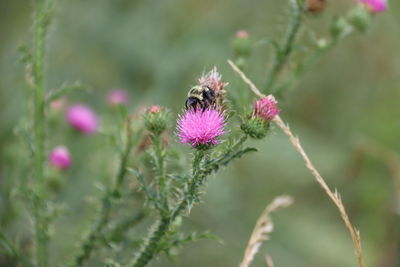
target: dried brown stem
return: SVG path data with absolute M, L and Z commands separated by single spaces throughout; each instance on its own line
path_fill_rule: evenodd
M 270 213 L 277 211 L 278 209 L 290 206 L 293 202 L 293 199 L 289 196 L 279 196 L 274 199 L 265 209 L 257 221 L 250 238 L 245 251 L 243 259 L 239 267 L 248 267 L 253 260 L 255 255 L 258 251 L 263 241 L 267 240 L 269 239 L 269 235 L 273 230 L 273 223 L 270 217 Z M 273 264 L 271 265 L 272 260 L 269 261 L 269 266 L 273 266 Z
M 302 157 L 304 161 L 306 166 L 319 184 L 328 196 L 333 202 L 336 205 L 345 224 L 350 233 L 353 243 L 355 249 L 355 253 L 360 267 L 364 267 L 364 259 L 362 253 L 361 239 L 359 231 L 351 224 L 349 217 L 341 200 L 340 196 L 336 190 L 334 194 L 325 181 L 317 170 L 314 165 L 309 158 L 301 145 L 299 139 L 292 133 L 290 129 L 283 121 L 280 116 L 276 116 L 274 121 L 288 137 L 290 141 L 294 147 Z M 261 97 L 265 97 L 257 88 L 246 76 L 232 61 L 228 60 L 229 65 L 235 70 L 243 80 L 257 96 Z

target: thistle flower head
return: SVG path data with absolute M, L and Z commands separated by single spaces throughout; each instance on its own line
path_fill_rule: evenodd
M 366 6 L 372 13 L 377 13 L 385 11 L 388 5 L 387 0 L 357 0 L 358 2 L 359 3 Z
M 95 113 L 88 107 L 84 105 L 74 105 L 70 107 L 69 108 L 66 115 L 67 119 L 67 120 L 72 127 L 78 131 L 88 134 L 94 133 L 97 129 L 97 117 Z
M 107 103 L 112 107 L 114 107 L 120 104 L 127 104 L 128 100 L 128 93 L 124 90 L 118 89 L 110 91 L 107 95 Z
M 209 108 L 205 110 L 199 109 L 192 109 L 186 110 L 184 114 L 180 116 L 177 121 L 177 126 L 179 141 L 184 144 L 188 144 L 194 147 L 202 145 L 206 146 L 211 145 L 215 145 L 219 143 L 218 138 L 225 133 L 224 128 L 226 124 L 225 120 L 224 113 L 217 110 Z
M 214 65 L 214 67 L 211 71 L 206 74 L 204 74 L 200 77 L 198 81 L 201 86 L 207 86 L 215 90 L 216 94 L 218 95 L 219 92 L 223 90 L 226 85 L 228 85 L 228 83 L 222 82 L 222 75 L 218 72 L 216 67 Z
M 280 111 L 277 106 L 277 102 L 273 96 L 271 95 L 268 96 L 260 99 L 254 102 L 254 115 L 262 118 L 267 121 L 270 121 L 274 119 L 274 117 L 280 113 Z
M 59 169 L 65 169 L 69 168 L 72 162 L 70 154 L 68 150 L 65 146 L 58 146 L 53 149 L 49 155 L 49 163 L 53 166 Z

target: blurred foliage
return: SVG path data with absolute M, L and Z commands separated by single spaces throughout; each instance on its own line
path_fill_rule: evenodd
M 281 38 L 287 21 L 286 1 L 152 0 L 71 0 L 57 2 L 55 20 L 50 30 L 47 62 L 48 88 L 56 88 L 64 82 L 80 80 L 90 90 L 73 92 L 68 99 L 69 103 L 89 103 L 102 117 L 103 126 L 111 117 L 105 103 L 106 92 L 112 88 L 123 88 L 129 91 L 131 112 L 146 104 L 167 106 L 175 114 L 182 109 L 187 91 L 201 73 L 215 65 L 230 84 L 227 90 L 236 93 L 248 90 L 225 62 L 232 56 L 231 43 L 237 30 L 246 28 L 257 43 L 245 70 L 256 83 L 263 87 L 273 47 L 263 40 Z M 361 232 L 367 266 L 398 266 L 399 215 L 394 212 L 395 190 L 391 174 L 383 163 L 367 155 L 360 157 L 355 148 L 361 136 L 366 136 L 400 154 L 400 123 L 398 118 L 400 93 L 400 1 L 390 1 L 390 10 L 375 17 L 372 28 L 365 34 L 357 34 L 343 42 L 309 71 L 295 89 L 287 93 L 281 102 L 282 116 L 300 137 L 305 148 L 331 187 L 337 187 L 355 225 Z M 336 210 L 307 171 L 300 158 L 279 130 L 275 129 L 268 141 L 254 143 L 260 152 L 241 159 L 211 180 L 204 203 L 194 209 L 186 227 L 200 231 L 209 230 L 224 240 L 222 244 L 210 239 L 185 246 L 174 264 L 163 257 L 150 266 L 236 266 L 240 261 L 246 244 L 259 213 L 271 199 L 280 194 L 292 194 L 296 205 L 274 216 L 276 229 L 261 251 L 270 254 L 277 266 L 356 266 L 351 240 Z M 28 94 L 24 84 L 23 67 L 18 61 L 17 47 L 29 40 L 31 25 L 31 7 L 26 0 L 5 0 L 0 3 L 0 175 L 0 227 L 7 229 L 11 239 L 28 249 L 30 228 L 26 210 L 17 199 L 22 196 L 10 190 L 15 181 L 22 181 L 29 168 L 29 150 L 16 130 L 30 108 L 26 103 Z M 68 211 L 56 221 L 53 241 L 51 245 L 51 261 L 64 262 L 94 217 L 93 200 L 87 196 L 100 194 L 97 184 L 113 174 L 116 168 L 115 154 L 105 135 L 79 136 L 66 125 L 64 113 L 51 114 L 49 134 L 51 147 L 64 143 L 70 148 L 74 163 L 72 168 L 63 174 L 65 189 L 56 201 L 68 203 Z M 332 16 L 345 13 L 354 1 L 330 1 L 324 13 L 318 16 L 308 16 L 302 30 L 302 43 L 311 43 L 313 34 L 326 37 Z M 253 266 L 265 266 L 259 254 Z M 23 215 L 21 220 L 14 220 L 16 212 Z M 132 203 L 132 214 L 138 208 Z M 99 266 L 95 258 L 91 266 Z M 0 262 L 8 262 L 0 255 Z

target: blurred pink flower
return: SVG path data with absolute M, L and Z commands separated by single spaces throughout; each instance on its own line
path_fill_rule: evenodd
M 95 113 L 88 107 L 83 105 L 75 105 L 70 107 L 69 106 L 66 117 L 71 126 L 77 130 L 78 131 L 89 134 L 94 133 L 97 129 L 97 117 Z
M 270 121 L 274 119 L 274 117 L 280 113 L 280 111 L 277 106 L 277 102 L 273 96 L 269 94 L 269 96 L 263 98 L 256 101 L 255 100 L 254 107 L 254 114 L 266 120 L 266 121 Z
M 57 112 L 64 111 L 65 108 L 67 104 L 67 101 L 65 97 L 61 97 L 61 98 L 54 100 L 50 102 L 50 107 L 51 111 Z
M 249 38 L 249 33 L 245 30 L 240 30 L 236 32 L 236 38 Z
M 159 113 L 161 111 L 161 107 L 160 106 L 152 105 L 154 106 L 150 106 L 148 109 L 148 112 L 151 113 Z
M 128 93 L 124 90 L 117 89 L 109 92 L 107 96 L 107 103 L 111 106 L 113 107 L 118 105 L 121 104 L 127 104 L 128 100 Z
M 224 128 L 226 124 L 225 121 L 224 114 L 214 109 L 209 108 L 205 110 L 199 109 L 192 109 L 186 110 L 183 116 L 179 116 L 177 123 L 177 126 L 179 141 L 184 144 L 188 144 L 195 148 L 198 145 L 215 145 L 219 143 L 217 139 L 219 137 L 225 133 Z
M 360 3 L 364 5 L 370 9 L 372 13 L 377 13 L 385 11 L 388 5 L 387 0 L 356 0 Z
M 65 169 L 69 168 L 72 162 L 70 154 L 68 150 L 65 146 L 56 146 L 51 152 L 49 156 L 49 163 L 53 166 L 59 169 Z

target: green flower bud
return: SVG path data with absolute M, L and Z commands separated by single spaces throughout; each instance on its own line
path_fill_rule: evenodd
M 350 11 L 349 17 L 351 25 L 355 28 L 361 32 L 365 32 L 369 27 L 371 23 L 372 19 L 372 15 L 370 11 L 367 7 L 360 5 Z
M 242 131 L 246 134 L 252 138 L 257 139 L 261 139 L 265 137 L 270 126 L 270 122 L 260 117 L 256 116 L 248 119 L 243 122 L 241 126 Z
M 155 135 L 159 135 L 167 128 L 168 112 L 160 107 L 158 106 L 151 106 L 146 112 L 143 116 L 145 124 L 146 129 L 151 132 Z
M 331 27 L 331 34 L 334 39 L 338 38 L 342 38 L 348 34 L 351 30 L 352 28 L 348 21 L 343 17 L 336 17 L 333 21 Z
M 241 57 L 245 58 L 249 56 L 251 52 L 253 44 L 251 39 L 247 31 L 241 30 L 236 33 L 236 37 L 233 42 L 233 48 L 236 59 Z

